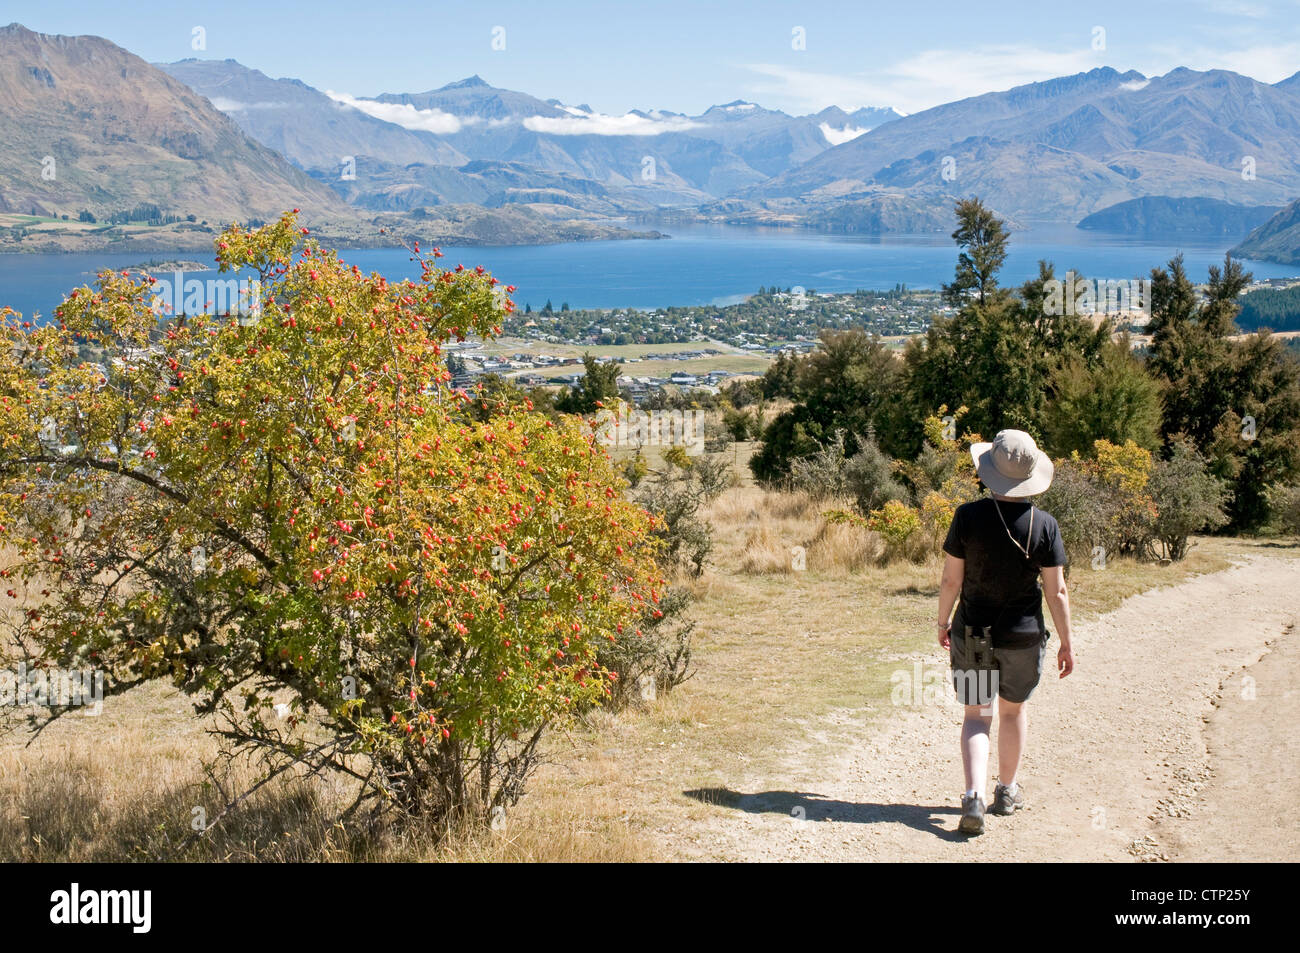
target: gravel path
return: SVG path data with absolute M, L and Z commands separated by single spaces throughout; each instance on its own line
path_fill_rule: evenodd
M 946 689 L 941 702 L 898 708 L 867 724 L 858 711 L 805 727 L 810 737 L 843 736 L 838 757 L 812 764 L 794 743 L 774 771 L 746 779 L 735 805 L 714 812 L 672 849 L 682 858 L 817 861 L 857 860 L 958 861 L 1292 860 L 1300 846 L 1300 820 L 1292 796 L 1300 779 L 1300 751 L 1294 727 L 1300 723 L 1300 651 L 1295 642 L 1300 609 L 1300 573 L 1294 560 L 1253 555 L 1234 568 L 1132 597 L 1114 611 L 1076 628 L 1076 673 L 1061 681 L 1054 674 L 1056 639 L 1049 645 L 1048 671 L 1029 705 L 1029 742 L 1019 775 L 1030 809 L 1009 818 L 989 817 L 985 835 L 968 839 L 955 833 L 962 779 L 958 742 L 961 713 Z M 900 663 L 905 672 L 921 661 L 927 673 L 946 670 L 946 655 L 936 644 L 934 655 Z M 996 718 L 990 774 L 996 776 Z

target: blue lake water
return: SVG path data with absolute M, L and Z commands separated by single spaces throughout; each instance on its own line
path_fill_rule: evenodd
M 656 241 L 584 242 L 542 246 L 443 247 L 442 265 L 484 266 L 504 283 L 517 285 L 516 303 L 540 309 L 549 298 L 557 309 L 566 301 L 573 308 L 638 307 L 732 303 L 766 285 L 799 286 L 820 291 L 890 288 L 901 281 L 911 287 L 936 287 L 952 278 L 957 249 L 946 235 L 837 235 L 790 229 L 692 225 L 658 227 L 674 237 Z M 1055 226 L 1012 233 L 1009 258 L 1001 276 L 1002 284 L 1017 284 L 1037 274 L 1038 259 L 1053 261 L 1059 275 L 1069 267 L 1092 279 L 1123 279 L 1147 276 L 1152 267 L 1164 265 L 1175 253 L 1182 252 L 1192 280 L 1205 281 L 1209 264 L 1219 264 L 1234 241 L 1185 235 L 1137 239 Z M 130 267 L 147 260 L 185 259 L 209 262 L 211 257 L 198 253 L 134 253 L 126 254 L 0 255 L 0 302 L 30 316 L 35 312 L 48 316 L 69 289 L 90 281 L 97 269 Z M 397 279 L 419 274 L 404 249 L 360 249 L 342 252 L 346 262 Z M 1256 278 L 1300 275 L 1300 268 L 1261 262 L 1245 262 Z

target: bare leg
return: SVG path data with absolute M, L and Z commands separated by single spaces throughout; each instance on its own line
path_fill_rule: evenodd
M 988 759 L 990 748 L 989 734 L 992 721 L 992 711 L 990 707 L 975 705 L 966 705 L 962 730 L 962 753 L 966 790 L 974 790 L 984 798 L 987 785 Z
M 999 780 L 1001 784 L 1009 786 L 1015 782 L 1018 769 L 1027 733 L 1027 711 L 1025 703 L 1013 703 L 1000 698 L 998 703 L 999 715 Z

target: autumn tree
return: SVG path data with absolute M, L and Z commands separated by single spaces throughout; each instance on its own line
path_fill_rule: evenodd
M 42 666 L 95 665 L 110 696 L 154 678 L 167 678 L 193 697 L 198 711 L 214 714 L 229 751 L 260 755 L 268 776 L 284 771 L 339 772 L 355 781 L 358 805 L 439 819 L 508 806 L 519 796 L 546 727 L 606 698 L 617 675 L 596 661 L 600 647 L 637 636 L 638 621 L 655 615 L 662 584 L 653 561 L 652 517 L 622 497 L 623 484 L 585 422 L 577 418 L 549 419 L 508 394 L 489 398 L 450 389 L 444 346 L 471 334 L 491 336 L 512 307 L 505 289 L 481 269 L 442 269 L 416 246 L 421 278 L 395 283 L 348 266 L 285 216 L 265 228 L 225 230 L 217 245 L 220 270 L 261 276 L 260 315 L 157 314 L 150 279 L 110 273 L 70 293 L 49 324 L 33 328 L 5 308 L 0 353 L 0 541 L 17 559 L 5 573 L 10 593 L 25 610 L 13 629 L 11 650 Z M 77 357 L 83 343 L 103 354 L 97 365 Z

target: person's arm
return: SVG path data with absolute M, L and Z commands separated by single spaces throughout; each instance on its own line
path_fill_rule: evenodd
M 946 649 L 950 647 L 950 629 L 953 606 L 961 589 L 964 576 L 964 560 L 947 553 L 940 583 L 938 615 L 937 623 L 939 644 Z
M 1058 667 L 1061 679 L 1068 676 L 1074 669 L 1074 659 L 1072 649 L 1072 637 L 1068 595 L 1063 566 L 1048 566 L 1041 570 L 1044 597 L 1061 643 L 1058 652 Z

